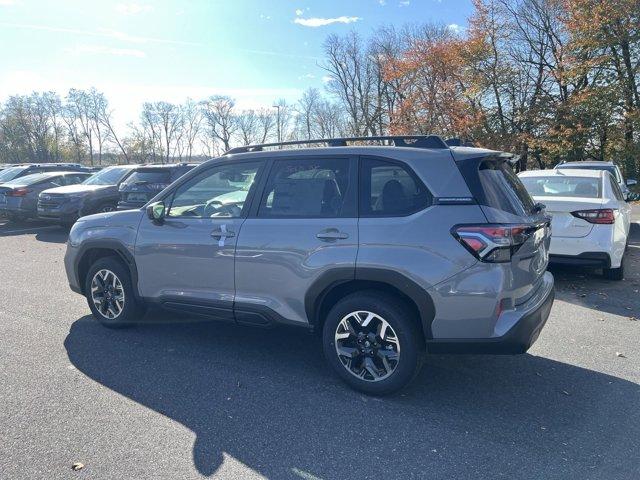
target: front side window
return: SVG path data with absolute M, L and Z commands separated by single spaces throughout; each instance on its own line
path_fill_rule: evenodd
M 261 202 L 258 213 L 258 217 L 291 217 L 322 218 L 349 217 L 355 215 L 355 202 L 350 201 L 351 197 L 350 173 L 351 163 L 349 158 L 305 158 L 288 160 L 276 160 L 270 173 Z
M 400 164 L 377 159 L 363 159 L 361 165 L 361 191 L 360 216 L 396 216 L 409 215 L 430 206 L 432 202 L 432 196 L 422 182 L 404 166 Z
M 237 218 L 241 216 L 248 196 L 262 162 L 252 162 L 222 165 L 205 170 L 177 188 L 171 199 L 167 217 L 196 218 Z

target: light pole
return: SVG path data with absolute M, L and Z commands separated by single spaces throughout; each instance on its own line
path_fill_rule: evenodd
M 280 111 L 281 105 L 272 105 L 274 106 L 272 107 L 277 109 L 277 137 L 278 143 L 281 143 L 281 136 L 280 117 Z

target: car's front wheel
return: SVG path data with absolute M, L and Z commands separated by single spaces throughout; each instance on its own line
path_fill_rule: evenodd
M 367 394 L 380 395 L 388 394 L 400 389 L 409 383 L 418 373 L 424 356 L 424 344 L 422 335 L 415 318 L 410 309 L 401 301 L 390 295 L 376 292 L 357 292 L 346 297 L 337 303 L 330 311 L 323 327 L 323 349 L 328 362 L 339 376 L 352 387 Z
M 110 328 L 119 328 L 137 322 L 144 314 L 144 307 L 135 296 L 130 275 L 127 268 L 115 256 L 98 259 L 90 268 L 85 279 L 85 294 L 90 308 L 95 318 L 103 325 Z

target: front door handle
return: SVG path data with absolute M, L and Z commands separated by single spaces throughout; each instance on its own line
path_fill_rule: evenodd
M 345 239 L 349 238 L 349 235 L 336 229 L 327 229 L 316 234 L 316 238 L 323 240 L 330 240 Z
M 211 233 L 211 237 L 215 239 L 220 239 L 224 237 L 229 238 L 235 237 L 235 233 L 226 229 L 226 226 L 223 225 L 220 229 L 212 231 Z

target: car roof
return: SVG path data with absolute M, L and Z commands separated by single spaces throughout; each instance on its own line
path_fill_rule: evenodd
M 518 174 L 519 177 L 561 177 L 565 176 L 591 178 L 599 178 L 608 173 L 603 170 L 596 170 L 576 169 L 564 168 L 562 169 L 532 170 L 525 171 Z
M 556 166 L 556 168 L 571 168 L 571 166 L 582 166 L 589 167 L 594 166 L 599 167 L 597 166 L 608 167 L 615 166 L 614 162 L 600 161 L 572 161 L 570 162 L 565 162 Z
M 46 179 L 63 175 L 85 175 L 89 176 L 92 175 L 88 172 L 74 171 L 66 171 L 63 170 L 59 171 L 41 172 L 19 177 L 4 183 L 4 185 L 8 184 L 15 185 L 25 185 L 39 182 Z

